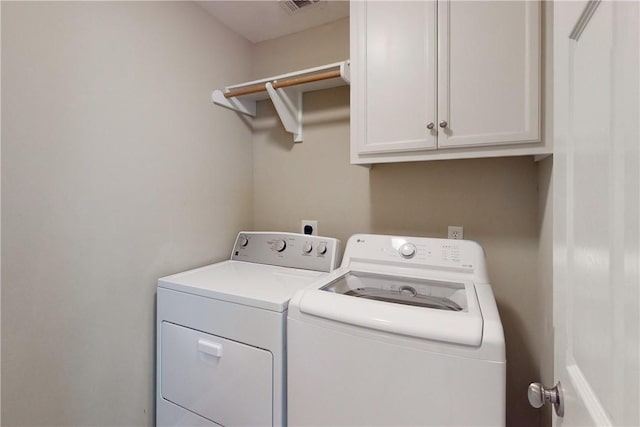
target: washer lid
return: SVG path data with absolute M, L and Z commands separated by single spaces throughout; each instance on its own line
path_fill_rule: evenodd
M 401 277 L 384 274 L 379 274 L 351 271 L 324 286 L 320 290 L 362 298 L 419 307 L 450 311 L 467 311 L 467 302 L 464 285 L 457 283 L 447 283 L 438 281 Z
M 349 271 L 319 289 L 305 290 L 299 302 L 301 312 L 345 323 L 402 335 L 472 346 L 478 346 L 482 343 L 483 322 L 474 286 L 470 281 L 448 282 L 359 271 Z
M 169 289 L 264 309 L 279 312 L 283 312 L 287 309 L 289 300 L 295 292 L 307 286 L 328 273 L 229 260 L 165 277 L 158 280 L 158 286 Z

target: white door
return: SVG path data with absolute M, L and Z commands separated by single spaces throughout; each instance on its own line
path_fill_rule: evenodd
M 352 138 L 359 154 L 436 149 L 436 64 L 437 50 L 436 1 L 353 1 L 351 5 L 351 32 L 352 112 L 351 116 Z
M 555 137 L 554 170 L 554 289 L 555 377 L 560 381 L 564 396 L 564 417 L 553 416 L 555 426 L 603 426 L 640 425 L 639 315 L 640 293 L 639 215 L 640 211 L 639 59 L 639 3 L 618 1 L 554 2 L 554 98 L 554 129 Z
M 538 142 L 540 137 L 540 105 L 541 23 L 540 19 L 541 3 L 536 1 L 463 1 L 439 0 L 438 5 L 438 148 L 444 148 Z
M 273 426 L 273 354 L 266 350 L 164 321 L 161 326 L 160 391 L 163 398 L 188 411 L 223 426 Z

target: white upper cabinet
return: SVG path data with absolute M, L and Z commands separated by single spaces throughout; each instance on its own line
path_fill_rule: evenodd
M 365 164 L 387 162 L 539 154 L 551 153 L 550 144 L 541 140 L 541 4 L 535 1 L 355 1 L 351 1 L 351 163 Z

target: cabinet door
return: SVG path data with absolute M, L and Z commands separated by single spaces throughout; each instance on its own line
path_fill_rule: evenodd
M 436 149 L 436 127 L 429 131 L 427 124 L 436 121 L 436 38 L 437 34 L 436 21 L 437 2 L 431 1 L 352 1 L 351 6 L 351 66 L 352 70 L 351 99 L 352 110 L 351 115 L 352 158 L 363 154 Z
M 438 0 L 438 40 L 439 44 L 438 71 L 438 124 L 446 127 L 438 127 L 438 147 L 442 148 L 537 142 L 540 137 L 540 3 L 536 1 L 460 1 Z

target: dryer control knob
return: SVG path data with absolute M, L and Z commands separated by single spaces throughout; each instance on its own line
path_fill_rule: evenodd
M 274 249 L 278 252 L 282 252 L 285 250 L 286 246 L 286 242 L 283 240 L 277 240 L 274 245 Z
M 240 236 L 238 240 L 239 246 L 244 247 L 246 247 L 248 243 L 248 239 L 244 236 Z
M 318 246 L 317 248 L 317 252 L 319 255 L 323 255 L 326 254 L 327 250 L 327 246 L 325 242 L 321 242 Z
M 416 253 L 416 246 L 410 243 L 405 243 L 400 247 L 399 252 L 402 257 L 405 258 L 409 259 L 414 257 Z
M 303 247 L 303 253 L 308 254 L 312 252 L 313 247 L 311 243 L 310 242 L 306 242 Z

